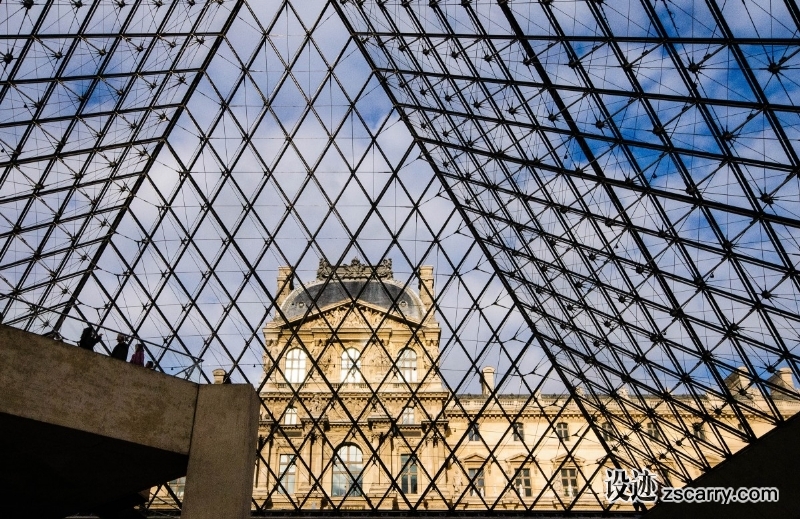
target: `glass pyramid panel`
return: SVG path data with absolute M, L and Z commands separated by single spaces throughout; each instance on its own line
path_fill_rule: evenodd
M 159 371 L 203 383 L 252 383 L 263 397 L 252 507 L 257 511 L 326 509 L 421 510 L 612 510 L 602 482 L 607 468 L 650 468 L 664 482 L 687 483 L 798 410 L 798 183 L 796 83 L 797 15 L 794 4 L 719 3 L 446 1 L 24 2 L 0 5 L 5 37 L 0 52 L 0 310 L 3 323 L 75 341 L 88 323 L 100 327 L 106 351 L 117 332 L 140 340 Z M 154 488 L 149 506 L 154 513 L 180 509 L 183 481 Z
M 514 290 L 511 294 L 578 403 L 619 432 L 608 445 L 617 463 L 633 468 L 646 463 L 685 479 L 731 455 L 737 442 L 753 440 L 758 423 L 777 424 L 797 411 L 774 403 L 797 396 L 782 383 L 797 378 L 796 311 L 785 313 L 774 294 L 774 282 L 798 285 L 796 237 L 783 241 L 785 225 L 798 230 L 775 211 L 780 199 L 796 197 L 798 160 L 784 116 L 798 110 L 794 102 L 767 93 L 779 89 L 794 90 L 793 73 L 783 67 L 798 29 L 788 4 L 768 13 L 756 3 L 722 4 L 627 2 L 377 2 L 346 3 L 342 10 L 350 26 L 456 204 L 464 210 L 496 271 Z

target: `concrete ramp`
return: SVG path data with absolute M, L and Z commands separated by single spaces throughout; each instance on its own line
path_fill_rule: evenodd
M 258 426 L 258 398 L 251 385 L 199 385 L 0 324 L 0 500 L 3 504 L 3 517 L 60 517 L 81 511 L 93 511 L 127 502 L 140 491 L 187 474 L 183 512 L 185 518 L 248 517 Z

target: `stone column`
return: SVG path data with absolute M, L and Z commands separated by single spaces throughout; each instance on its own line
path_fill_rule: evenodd
M 311 488 L 311 474 L 315 469 L 313 456 L 316 445 L 312 443 L 310 439 L 306 437 L 301 448 L 298 453 L 300 460 L 296 460 L 298 469 L 296 475 L 296 491 L 298 495 L 303 495 L 308 493 Z
M 258 452 L 265 461 L 257 463 L 259 472 L 258 478 L 259 482 L 259 488 L 268 488 L 268 481 L 269 471 L 267 467 L 267 463 L 271 463 L 270 459 L 272 450 L 271 446 L 272 442 L 263 441 L 263 444 Z M 259 441 L 260 445 L 262 442 Z

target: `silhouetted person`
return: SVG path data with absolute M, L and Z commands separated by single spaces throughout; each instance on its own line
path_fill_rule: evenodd
M 83 331 L 78 343 L 78 346 L 89 351 L 93 351 L 94 347 L 102 338 L 102 334 L 97 334 L 90 325 L 83 330 Z
M 126 361 L 128 357 L 129 345 L 126 341 L 126 337 L 122 334 L 118 334 L 117 339 L 117 343 L 113 349 L 110 356 L 113 358 L 124 361 Z
M 140 366 L 144 366 L 144 359 L 145 355 L 143 342 L 142 344 L 141 342 L 136 344 L 134 354 L 131 356 L 130 363 L 136 365 Z

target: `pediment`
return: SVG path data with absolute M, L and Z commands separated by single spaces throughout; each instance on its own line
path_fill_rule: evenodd
M 566 466 L 573 464 L 579 466 L 585 465 L 586 460 L 580 457 L 576 456 L 569 456 L 565 454 L 551 459 L 551 463 L 556 466 L 561 466 L 562 464 Z
M 485 462 L 486 458 L 476 453 L 474 453 L 461 459 L 461 462 L 465 464 L 482 464 Z
M 287 325 L 301 323 L 305 326 L 320 326 L 333 329 L 352 328 L 369 328 L 376 329 L 390 323 L 402 323 L 410 325 L 420 325 L 418 321 L 406 317 L 397 312 L 387 312 L 381 308 L 364 302 L 342 302 L 312 312 L 306 316 L 298 316 L 288 321 Z
M 524 454 L 517 454 L 506 459 L 506 463 L 510 465 L 517 465 L 534 461 L 535 459 L 534 457 L 530 457 Z

